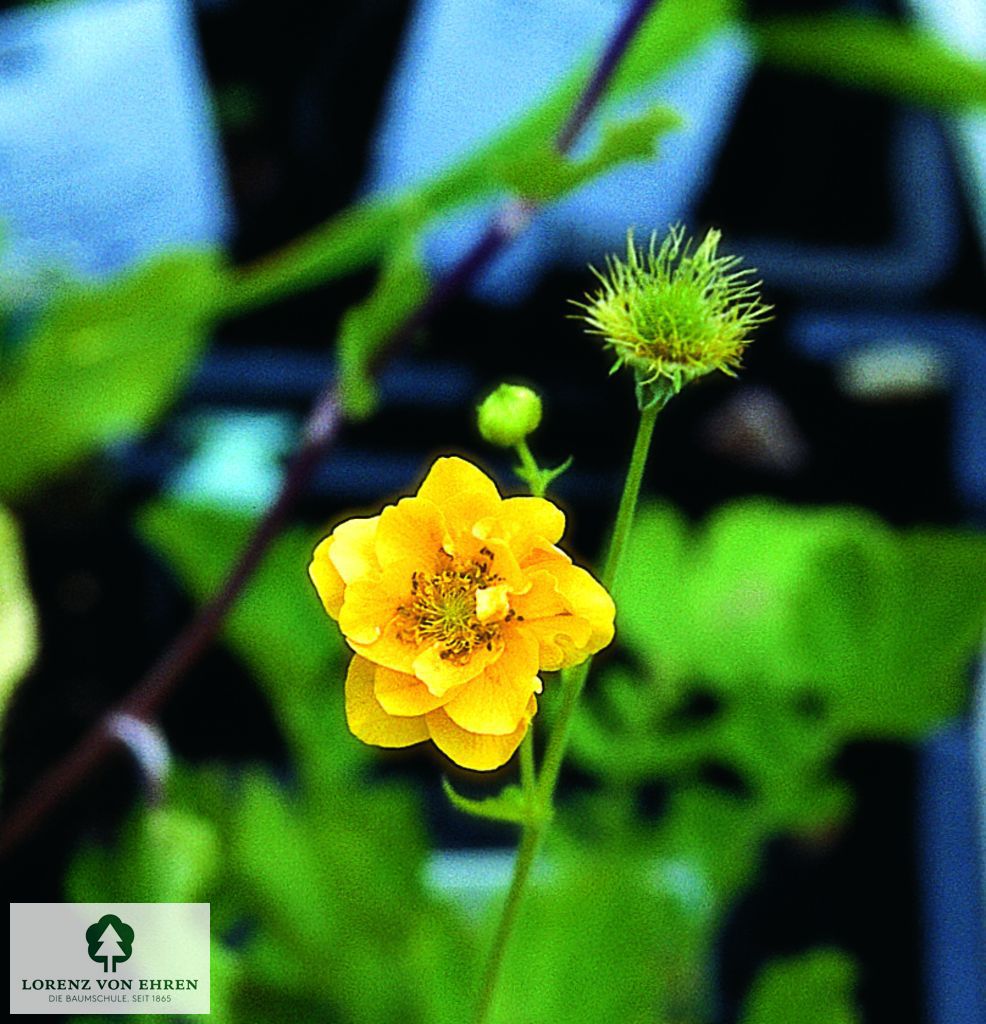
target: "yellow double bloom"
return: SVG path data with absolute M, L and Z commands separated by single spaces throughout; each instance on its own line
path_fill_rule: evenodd
M 513 755 L 536 712 L 541 673 L 575 665 L 607 645 L 614 635 L 614 604 L 603 587 L 556 546 L 565 529 L 565 515 L 551 502 L 537 497 L 501 497 L 491 479 L 463 458 L 438 458 L 416 494 L 385 508 L 379 516 L 347 520 L 317 546 L 308 570 L 326 610 L 337 621 L 354 654 L 346 678 L 346 713 L 351 732 L 366 743 L 399 748 L 430 739 L 452 760 L 468 769 L 496 769 Z

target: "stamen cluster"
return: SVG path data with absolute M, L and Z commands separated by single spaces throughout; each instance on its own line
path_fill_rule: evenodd
M 414 643 L 435 642 L 441 646 L 440 658 L 464 665 L 474 649 L 483 645 L 490 651 L 500 635 L 501 625 L 499 621 L 484 622 L 478 618 L 476 595 L 479 590 L 495 585 L 502 577 L 490 571 L 490 562 L 495 555 L 487 549 L 482 550 L 488 561 L 472 561 L 458 564 L 444 551 L 439 552 L 438 563 L 448 563 L 433 573 L 415 571 L 412 575 L 410 601 L 399 606 L 398 613 L 406 623 L 400 634 L 402 638 Z

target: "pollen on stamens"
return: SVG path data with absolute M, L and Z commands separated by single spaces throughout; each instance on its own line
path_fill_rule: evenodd
M 410 599 L 397 608 L 403 624 L 398 632 L 399 639 L 413 644 L 436 643 L 440 646 L 440 659 L 457 664 L 464 664 L 476 648 L 485 647 L 491 651 L 500 637 L 502 624 L 514 618 L 512 611 L 501 621 L 480 621 L 476 609 L 476 595 L 479 590 L 495 585 L 503 578 L 490 571 L 488 562 L 459 562 L 442 550 L 437 561 L 440 568 L 432 573 L 418 571 L 411 574 Z M 492 559 L 492 553 L 485 549 L 480 552 Z

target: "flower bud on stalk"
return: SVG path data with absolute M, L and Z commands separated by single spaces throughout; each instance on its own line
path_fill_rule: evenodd
M 478 406 L 477 413 L 478 430 L 483 439 L 496 446 L 512 448 L 524 441 L 540 425 L 542 414 L 542 404 L 539 395 L 528 387 L 502 383 Z

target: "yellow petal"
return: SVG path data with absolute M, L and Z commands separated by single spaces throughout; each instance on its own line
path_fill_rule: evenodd
M 442 509 L 450 526 L 461 525 L 471 527 L 479 519 L 493 514 L 500 506 L 501 498 L 493 481 L 477 467 L 465 460 L 457 457 L 444 457 L 435 461 L 418 491 L 418 497 L 429 500 Z
M 424 684 L 413 675 L 394 671 L 381 666 L 376 666 L 374 689 L 377 699 L 386 712 L 392 715 L 403 716 L 420 716 L 441 706 L 447 700 L 447 696 L 437 696 L 431 693 Z
M 511 603 L 518 616 L 516 627 L 538 642 L 540 650 L 540 663 L 543 670 L 551 671 L 577 664 L 609 643 L 613 635 L 613 618 L 615 610 L 608 594 L 588 572 L 560 559 L 540 563 L 536 571 L 530 572 L 531 588 L 527 593 L 513 598 Z
M 451 658 L 442 658 L 444 649 L 441 645 L 433 643 L 419 650 L 414 659 L 412 669 L 414 675 L 423 682 L 432 693 L 440 696 L 474 678 L 501 655 L 502 645 L 493 644 L 491 648 L 480 647 L 472 651 L 464 662 L 458 662 Z
M 508 735 L 485 735 L 470 732 L 457 726 L 447 715 L 443 707 L 427 714 L 426 720 L 430 736 L 440 750 L 453 761 L 463 767 L 474 770 L 493 770 L 506 763 L 519 745 L 537 709 L 536 699 L 532 696 L 525 711 L 525 716 L 515 731 Z
M 340 629 L 348 639 L 363 645 L 371 644 L 379 638 L 387 624 L 393 619 L 402 599 L 389 588 L 380 572 L 354 581 L 345 590 L 344 601 L 338 617 Z
M 343 601 L 344 585 L 342 578 L 329 557 L 329 550 L 335 542 L 335 537 L 331 535 L 322 540 L 315 548 L 308 571 L 320 599 L 327 613 L 334 619 L 338 618 Z
M 517 628 L 538 644 L 540 666 L 543 671 L 554 671 L 580 663 L 588 656 L 590 639 L 592 635 L 591 628 L 586 620 L 569 614 L 522 622 Z
M 594 654 L 612 641 L 614 634 L 615 605 L 610 595 L 600 583 L 586 570 L 569 563 L 552 565 L 548 570 L 556 578 L 559 591 L 568 603 L 573 614 L 586 620 L 593 631 L 584 649 L 585 654 Z
M 355 652 L 368 660 L 396 671 L 413 674 L 413 664 L 418 652 L 417 645 L 401 638 L 401 631 L 407 625 L 400 617 L 396 616 L 384 626 L 379 637 L 370 644 L 362 644 L 347 637 L 348 644 Z
M 522 562 L 533 550 L 540 548 L 551 549 L 564 533 L 565 523 L 564 513 L 550 501 L 536 497 L 523 496 L 505 499 L 495 513 L 476 523 L 474 530 L 476 537 L 485 541 L 501 540 L 511 548 L 516 558 Z
M 328 550 L 329 557 L 342 579 L 347 584 L 362 576 L 379 569 L 375 551 L 375 539 L 380 519 L 380 516 L 369 518 L 354 518 L 340 524 L 333 532 L 334 543 Z
M 504 647 L 503 655 L 475 678 L 455 691 L 443 708 L 455 724 L 468 731 L 481 734 L 508 735 L 515 731 L 523 719 L 531 696 L 538 686 L 538 646 L 534 639 L 519 632 L 513 631 Z
M 365 743 L 386 747 L 405 747 L 429 738 L 429 730 L 424 717 L 413 718 L 393 716 L 387 713 L 376 698 L 374 691 L 375 666 L 358 656 L 354 656 L 348 670 L 345 687 L 347 723 L 352 733 Z
M 447 545 L 448 535 L 443 514 L 432 502 L 418 498 L 404 498 L 395 505 L 385 508 L 380 517 L 380 523 L 376 536 L 376 554 L 382 566 L 390 568 L 403 568 L 409 579 L 414 570 L 432 572 L 440 553 Z

